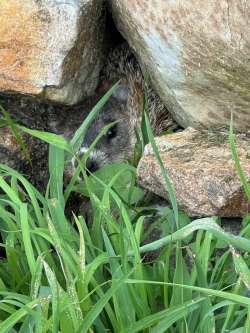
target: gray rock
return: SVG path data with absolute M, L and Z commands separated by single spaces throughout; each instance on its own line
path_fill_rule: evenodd
M 72 104 L 93 93 L 98 83 L 99 72 L 102 65 L 104 20 L 102 8 L 103 0 L 70 0 L 54 1 L 42 0 L 38 1 L 30 0 L 2 0 L 0 4 L 0 15 L 1 19 L 0 34 L 0 90 L 33 95 L 41 95 L 50 100 Z
M 189 128 L 181 132 L 157 138 L 156 141 L 164 165 L 174 189 L 179 208 L 187 212 L 189 216 L 208 216 L 215 215 L 225 217 L 241 217 L 250 211 L 250 204 L 244 192 L 232 158 L 228 140 L 228 132 L 197 130 Z M 138 165 L 138 180 L 140 185 L 160 196 L 166 198 L 167 194 L 165 188 L 160 168 L 150 145 L 147 145 L 144 154 Z M 237 149 L 242 168 L 246 175 L 248 182 L 250 181 L 250 161 L 249 157 L 250 145 L 250 136 L 246 134 L 237 134 Z
M 235 127 L 241 129 L 250 128 L 250 63 L 249 59 L 250 45 L 250 31 L 249 27 L 250 5 L 247 1 L 236 0 L 232 1 L 222 0 L 199 1 L 195 0 L 184 1 L 162 0 L 153 1 L 143 0 L 109 0 L 117 26 L 137 54 L 144 68 L 150 75 L 154 87 L 164 103 L 180 125 L 184 127 L 202 124 L 208 127 L 220 124 L 224 125 L 229 122 L 232 110 L 235 116 Z

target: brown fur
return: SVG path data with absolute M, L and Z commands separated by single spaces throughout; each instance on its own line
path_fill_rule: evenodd
M 123 43 L 111 52 L 107 60 L 102 73 L 102 80 L 107 86 L 107 80 L 111 86 L 112 84 L 121 79 L 121 85 L 127 87 L 127 100 L 126 107 L 129 114 L 131 126 L 135 129 L 136 127 L 140 126 L 143 109 L 143 102 L 145 93 L 144 89 L 146 84 L 143 73 L 137 60 L 131 49 L 127 43 Z M 170 129 L 175 130 L 178 126 L 171 116 L 169 112 L 151 86 L 147 84 L 148 111 L 152 128 L 155 135 L 159 135 L 164 131 Z

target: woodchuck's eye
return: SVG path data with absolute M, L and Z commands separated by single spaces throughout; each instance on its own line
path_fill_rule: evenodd
M 110 140 L 111 140 L 116 137 L 117 133 L 117 126 L 115 125 L 109 129 L 106 135 L 107 139 Z

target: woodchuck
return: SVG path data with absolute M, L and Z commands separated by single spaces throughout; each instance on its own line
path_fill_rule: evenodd
M 101 74 L 100 84 L 97 90 L 96 101 L 100 97 L 115 83 L 120 80 L 119 86 L 90 127 L 85 138 L 83 145 L 79 151 L 80 155 L 84 153 L 103 127 L 111 122 L 118 121 L 116 125 L 109 130 L 106 136 L 103 137 L 92 152 L 87 162 L 87 166 L 92 172 L 98 169 L 105 164 L 124 160 L 132 157 L 136 140 L 136 131 L 140 128 L 144 105 L 145 85 L 145 80 L 139 64 L 131 49 L 127 43 L 123 43 L 110 52 Z M 150 86 L 147 88 L 148 106 L 148 110 L 150 121 L 154 135 L 158 135 L 167 130 L 176 130 L 178 126 L 154 90 Z M 78 115 L 72 113 L 72 117 L 79 121 Z

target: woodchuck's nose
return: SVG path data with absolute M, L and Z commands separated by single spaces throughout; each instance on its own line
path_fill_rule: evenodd
M 86 168 L 87 174 L 90 174 L 98 170 L 99 168 L 98 163 L 94 160 L 92 158 L 88 158 L 88 160 L 86 162 Z

